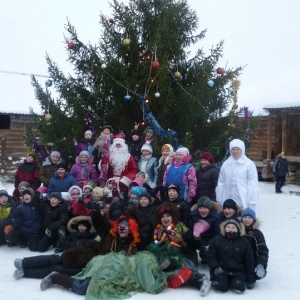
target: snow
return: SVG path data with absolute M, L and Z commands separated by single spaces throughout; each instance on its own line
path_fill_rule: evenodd
M 300 291 L 299 279 L 300 257 L 300 242 L 299 238 L 300 218 L 300 197 L 294 194 L 290 195 L 289 191 L 300 191 L 300 186 L 287 185 L 283 187 L 283 194 L 275 194 L 275 190 L 274 183 L 259 182 L 261 195 L 260 202 L 258 206 L 257 216 L 261 220 L 262 224 L 260 228 L 264 233 L 270 253 L 267 277 L 257 282 L 254 290 L 246 290 L 243 295 L 238 295 L 230 291 L 224 294 L 217 293 L 211 289 L 206 297 L 212 300 L 216 299 L 220 300 L 235 299 L 241 298 L 245 300 L 260 299 L 298 299 Z M 21 249 L 17 247 L 9 248 L 5 245 L 0 247 L 1 266 L 0 277 L 1 286 L 0 289 L 1 299 L 44 300 L 62 299 L 66 300 L 73 299 L 84 299 L 84 297 L 76 295 L 69 291 L 58 287 L 54 287 L 42 292 L 39 286 L 41 280 L 24 278 L 19 280 L 15 280 L 12 275 L 15 269 L 13 263 L 15 259 L 24 257 L 37 255 L 37 253 L 31 252 L 27 249 Z M 158 295 L 152 295 L 144 293 L 135 294 L 131 299 L 135 300 L 140 299 L 170 299 L 175 300 L 180 299 L 191 300 L 200 298 L 199 291 L 190 287 L 185 287 L 174 290 L 168 288 Z M 9 184 L 0 183 L 0 189 L 6 189 L 11 193 L 14 187 Z M 209 274 L 206 266 L 199 264 L 199 271 Z M 53 253 L 53 250 L 49 250 L 46 254 Z

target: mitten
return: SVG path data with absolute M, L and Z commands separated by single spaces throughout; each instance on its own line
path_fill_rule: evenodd
M 264 266 L 262 264 L 258 264 L 255 269 L 255 274 L 256 272 L 257 277 L 262 278 L 264 277 L 266 272 Z
M 216 267 L 213 272 L 215 276 L 219 276 L 223 273 L 223 269 L 220 267 Z
M 46 228 L 45 233 L 48 237 L 51 237 L 52 233 L 50 229 Z
M 252 290 L 254 288 L 255 284 L 254 282 L 252 283 L 247 283 L 247 289 Z
M 198 222 L 194 224 L 193 230 L 193 234 L 195 238 L 200 238 L 201 233 L 202 233 L 208 230 L 210 227 L 209 223 L 205 222 L 207 221 L 202 220 L 198 221 Z

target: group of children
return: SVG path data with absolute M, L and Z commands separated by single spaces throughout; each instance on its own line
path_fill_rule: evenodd
M 166 198 L 152 197 L 145 188 L 138 186 L 133 186 L 128 201 L 113 196 L 114 185 L 113 181 L 109 180 L 105 189 L 88 185 L 84 186 L 82 191 L 79 186 L 73 186 L 69 191 L 69 200 L 65 200 L 60 192 L 53 192 L 48 199 L 38 199 L 31 188 L 25 188 L 22 192 L 22 202 L 16 205 L 6 191 L 0 191 L 0 213 L 1 243 L 10 246 L 19 245 L 34 251 L 44 252 L 54 244 L 58 252 L 86 244 L 89 240 L 93 242 L 96 235 L 90 216 L 95 210 L 101 212 L 101 216 L 112 228 L 125 209 L 130 211 L 130 216 L 136 220 L 139 237 L 136 246 L 138 251 L 148 250 L 149 245 L 160 247 L 164 245 L 168 248 L 178 248 L 183 258 L 188 260 L 189 269 L 197 269 L 198 263 L 197 249 L 202 262 L 209 265 L 211 285 L 214 289 L 221 292 L 225 292 L 229 289 L 241 294 L 246 288 L 253 288 L 256 280 L 263 278 L 266 274 L 268 259 L 268 249 L 262 232 L 258 228 L 260 223 L 256 218 L 255 211 L 249 208 L 243 210 L 239 208 L 234 200 L 229 199 L 225 201 L 221 210 L 217 203 L 206 196 L 200 197 L 195 205 L 190 208 L 180 197 L 180 187 L 176 185 L 169 185 Z M 173 276 L 183 276 L 172 271 L 168 277 L 170 281 L 169 287 L 179 287 L 171 279 L 176 282 Z M 202 275 L 193 284 L 200 288 L 203 283 Z M 20 275 L 17 268 L 15 277 L 20 278 L 24 276 L 23 270 Z M 185 275 L 189 278 L 184 281 L 188 282 L 191 276 Z M 206 281 L 205 287 L 210 286 Z
M 133 151 L 138 171 L 126 190 L 121 193 L 115 178 L 109 178 L 103 187 L 98 186 L 99 173 L 95 167 L 101 155 L 102 147 L 107 141 L 112 139 L 112 128 L 107 125 L 93 145 L 90 132 L 86 132 L 85 139 L 79 143 L 75 140 L 76 161 L 69 172 L 58 151 L 53 151 L 43 164 L 39 176 L 34 153 L 29 153 L 25 162 L 33 170 L 32 177 L 26 175 L 26 169 L 23 165 L 16 174 L 15 190 L 12 197 L 4 190 L 0 191 L 0 245 L 27 247 L 32 251 L 44 252 L 53 246 L 57 254 L 63 252 L 62 256 L 58 255 L 37 259 L 41 264 L 34 262 L 34 270 L 30 259 L 16 260 L 14 277 L 18 279 L 25 277 L 43 278 L 42 291 L 55 284 L 67 287 L 78 293 L 87 294 L 89 285 L 93 280 L 93 275 L 79 285 L 69 276 L 74 276 L 93 258 L 115 252 L 125 251 L 129 256 L 147 250 L 156 256 L 159 270 L 164 271 L 165 280 L 168 287 L 177 288 L 184 284 L 199 288 L 202 296 L 206 295 L 210 287 L 220 292 L 231 290 L 241 294 L 246 288 L 252 289 L 257 279 L 263 278 L 266 274 L 268 259 L 268 249 L 254 210 L 246 205 L 243 209 L 237 205 L 243 202 L 227 198 L 224 202 L 217 201 L 215 191 L 219 173 L 215 167 L 212 154 L 204 151 L 201 156 L 201 168 L 198 172 L 190 162 L 191 157 L 187 148 L 181 147 L 174 151 L 171 145 L 165 144 L 162 148 L 162 156 L 158 162 L 153 156 L 153 129 L 148 129 L 143 140 L 138 143 L 136 127 L 132 133 L 133 142 L 128 148 Z M 210 271 L 210 279 L 198 272 L 198 260 L 200 256 L 202 264 L 208 264 Z M 240 151 L 232 163 L 244 159 L 242 146 L 239 140 L 231 145 L 232 151 L 236 148 Z M 36 180 L 43 182 L 39 188 Z

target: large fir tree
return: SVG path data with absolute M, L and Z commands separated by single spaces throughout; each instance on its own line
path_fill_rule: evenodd
M 166 0 L 128 0 L 128 6 L 117 0 L 111 2 L 112 18 L 100 14 L 101 35 L 97 45 L 81 43 L 74 26 L 69 23 L 65 26 L 68 34 L 65 38 L 68 60 L 74 67 L 74 73 L 66 75 L 49 56 L 45 57 L 49 66 L 48 70 L 51 81 L 47 80 L 45 89 L 33 76 L 32 81 L 38 101 L 45 112 L 46 118 L 38 118 L 38 131 L 27 135 L 27 141 L 32 142 L 37 136 L 44 145 L 49 145 L 63 153 L 64 157 L 68 157 L 72 152 L 72 141 L 74 137 L 81 138 L 85 129 L 92 124 L 99 135 L 102 124 L 111 124 L 116 132 L 122 130 L 129 133 L 135 122 L 141 123 L 140 127 L 141 131 L 148 125 L 152 125 L 159 137 L 158 143 L 172 142 L 175 147 L 180 143 L 193 149 L 212 150 L 215 155 L 223 155 L 226 145 L 226 139 L 230 136 L 240 136 L 244 126 L 237 126 L 235 120 L 242 111 L 237 109 L 236 96 L 238 83 L 235 78 L 240 74 L 242 67 L 219 69 L 218 62 L 223 52 L 223 40 L 206 54 L 200 47 L 192 57 L 191 47 L 196 48 L 205 36 L 206 30 L 198 32 L 198 18 L 195 11 L 191 9 L 186 1 Z M 59 96 L 55 98 L 50 94 L 53 88 L 57 91 Z M 230 111 L 226 116 L 222 116 L 226 110 Z

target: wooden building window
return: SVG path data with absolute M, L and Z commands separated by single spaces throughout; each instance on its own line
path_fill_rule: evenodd
M 0 129 L 10 129 L 10 125 L 11 121 L 10 119 L 10 115 L 8 115 L 0 114 Z

